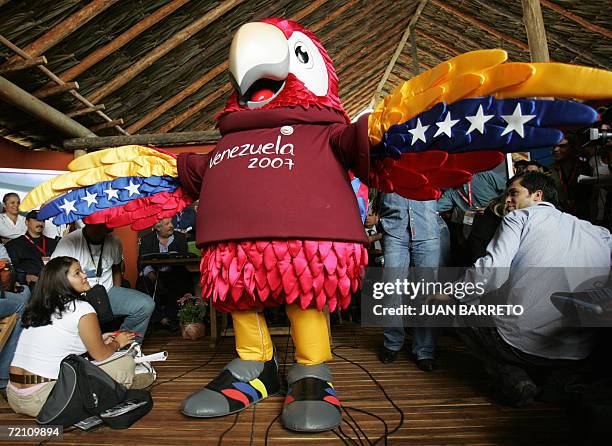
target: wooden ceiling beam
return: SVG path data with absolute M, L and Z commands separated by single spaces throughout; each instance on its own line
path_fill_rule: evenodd
M 100 104 L 92 107 L 86 107 L 74 110 L 66 113 L 66 116 L 71 117 L 76 117 L 81 116 L 99 111 L 105 110 L 105 106 L 104 104 Z
M 203 109 L 215 100 L 221 96 L 232 90 L 231 84 L 227 83 L 202 99 L 185 110 L 181 113 L 165 123 L 156 131 L 159 133 L 166 133 L 168 132 L 186 120 L 197 112 Z
M 36 97 L 40 99 L 44 98 L 69 91 L 74 90 L 78 90 L 80 85 L 76 82 L 68 82 L 63 84 L 57 85 L 53 85 L 49 87 L 45 88 L 31 94 Z
M 137 23 L 106 45 L 94 51 L 81 60 L 78 64 L 63 72 L 58 76 L 65 81 L 68 81 L 73 79 L 84 72 L 128 43 L 152 26 L 158 23 L 176 10 L 191 0 L 173 0 L 157 10 L 153 13 Z
M 380 95 L 389 75 L 390 74 L 397 59 L 402 52 L 412 30 L 416 24 L 420 16 L 422 11 L 427 4 L 429 0 L 420 0 L 410 21 L 404 32 L 390 61 L 384 73 L 372 98 L 370 105 L 372 107 L 377 103 L 380 98 Z
M 596 25 L 581 17 L 548 0 L 540 0 L 541 5 L 556 12 L 561 15 L 571 20 L 580 25 L 586 29 L 600 34 L 608 38 L 612 38 L 612 31 L 609 30 L 600 26 Z M 604 10 L 602 13 L 606 14 Z M 609 14 L 609 8 L 608 11 Z
M 160 105 L 144 116 L 132 125 L 127 128 L 130 133 L 134 133 L 141 129 L 148 124 L 159 117 L 172 108 L 196 92 L 213 79 L 222 73 L 227 69 L 229 64 L 227 61 L 217 66 L 210 71 L 206 73 L 189 86 Z
M 436 37 L 430 34 L 419 29 L 416 29 L 416 33 L 421 36 L 433 42 L 437 45 L 447 50 L 453 54 L 455 55 L 459 55 L 464 53 L 460 51 L 450 46 L 450 45 Z
M 48 62 L 45 56 L 38 56 L 33 58 L 28 59 L 24 59 L 20 61 L 12 63 L 12 64 L 5 67 L 0 67 L 0 75 L 13 72 L 19 71 L 30 68 L 34 66 L 44 65 Z
M 546 32 L 547 38 L 558 46 L 564 48 L 590 62 L 606 68 L 611 68 L 610 64 L 595 55 L 584 48 L 581 48 L 567 41 L 566 37 L 548 29 Z M 491 4 L 489 2 L 482 0 L 472 0 L 483 7 L 514 21 L 518 24 L 523 24 L 523 18 L 507 10 Z
M 329 0 L 316 0 L 318 1 L 313 2 L 308 6 L 302 9 L 292 16 L 290 19 L 291 20 L 298 22 L 303 18 L 305 17 L 317 9 L 328 1 Z
M 220 139 L 220 135 L 217 130 L 209 131 L 185 132 L 145 134 L 122 136 L 105 136 L 99 137 L 67 139 L 63 141 L 64 148 L 69 150 L 82 149 L 90 150 L 111 147 L 117 147 L 125 145 L 152 145 L 160 147 L 190 144 L 214 144 Z
M 122 125 L 124 124 L 124 120 L 121 118 L 117 119 L 115 119 L 110 121 L 95 125 L 91 127 L 91 130 L 95 132 L 96 131 L 104 129 Z
M 27 53 L 7 39 L 4 36 L 0 35 L 0 43 L 1 43 L 13 51 L 22 58 L 26 60 L 33 59 Z M 50 79 L 58 85 L 62 85 L 66 83 L 59 78 L 45 66 L 40 65 L 36 67 Z M 87 107 L 93 107 L 93 104 L 87 99 L 74 90 L 69 90 L 68 93 L 74 97 L 78 101 Z M 95 113 L 106 121 L 111 121 L 112 119 L 106 115 L 103 111 L 99 110 L 95 111 Z M 121 133 L 128 134 L 125 130 L 119 126 L 115 126 L 115 129 Z
M 529 46 L 521 40 L 519 40 L 500 32 L 488 25 L 470 15 L 465 13 L 458 9 L 440 0 L 431 0 L 431 2 L 443 10 L 472 24 L 494 36 L 500 39 L 524 50 L 529 52 Z
M 74 137 L 96 137 L 95 133 L 39 99 L 2 77 L 0 77 L 0 98 L 45 123 L 53 127 L 66 135 Z
M 314 33 L 315 33 L 322 28 L 339 16 L 345 11 L 353 6 L 356 2 L 356 0 L 351 0 L 330 14 L 324 19 L 318 22 L 309 29 Z
M 156 47 L 146 55 L 124 70 L 107 83 L 95 91 L 90 96 L 90 101 L 95 104 L 130 81 L 137 75 L 149 67 L 156 61 L 173 49 L 190 38 L 220 17 L 245 1 L 246 0 L 228 0 L 221 3 L 212 10 L 203 15 L 194 22 L 182 29 L 167 40 Z
M 23 48 L 23 51 L 32 57 L 40 56 L 46 51 L 61 41 L 66 37 L 117 2 L 119 0 L 94 0 L 72 15 L 62 21 L 33 42 Z M 2 66 L 7 66 L 13 63 L 21 60 L 20 56 L 16 55 L 6 61 Z

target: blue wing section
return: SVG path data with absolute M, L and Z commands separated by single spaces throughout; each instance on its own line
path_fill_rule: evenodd
M 150 196 L 164 191 L 171 192 L 180 186 L 178 178 L 166 176 L 154 176 L 145 178 L 132 176 L 133 177 L 123 177 L 110 181 L 101 182 L 94 185 L 73 190 L 45 204 L 39 212 L 38 217 L 42 221 L 53 217 L 53 223 L 58 225 L 70 223 L 104 209 L 124 205 L 133 199 Z
M 441 150 L 450 153 L 484 150 L 496 150 L 506 152 L 520 151 L 557 144 L 563 139 L 563 133 L 555 127 L 591 124 L 597 120 L 597 112 L 590 107 L 574 101 L 562 100 L 507 99 L 500 100 L 489 96 L 461 100 L 451 105 L 438 103 L 426 111 L 404 123 L 391 126 L 383 137 L 384 155 L 397 159 L 404 153 L 420 152 L 427 150 Z

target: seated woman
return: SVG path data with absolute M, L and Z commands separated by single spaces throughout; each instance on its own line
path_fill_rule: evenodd
M 100 361 L 106 359 L 119 349 L 131 343 L 134 337 L 132 333 L 123 332 L 114 337 L 111 333 L 102 334 L 96 313 L 92 306 L 81 298 L 82 293 L 90 289 L 86 274 L 82 271 L 78 261 L 70 257 L 58 257 L 49 261 L 42 271 L 32 296 L 23 312 L 22 321 L 23 327 L 9 372 L 9 382 L 7 389 L 8 402 L 15 412 L 33 416 L 37 416 L 54 386 L 59 374 L 62 359 L 71 354 L 81 355 L 87 352 L 95 360 Z M 116 381 L 131 388 L 135 373 L 135 362 L 131 356 L 127 355 L 100 366 L 107 373 Z

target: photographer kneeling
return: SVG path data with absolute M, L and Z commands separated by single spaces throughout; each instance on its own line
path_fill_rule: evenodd
M 61 360 L 71 354 L 81 355 L 87 352 L 94 360 L 101 361 L 106 359 L 119 349 L 131 343 L 134 337 L 132 333 L 123 332 L 114 337 L 111 333 L 102 334 L 96 313 L 92 306 L 81 298 L 82 293 L 90 289 L 86 274 L 82 270 L 78 261 L 70 257 L 58 257 L 51 260 L 42 271 L 32 296 L 23 313 L 22 320 L 23 330 L 20 336 L 11 366 L 7 391 L 8 402 L 15 412 L 36 417 L 46 401 L 58 378 Z M 132 387 L 135 371 L 134 357 L 126 355 L 100 366 L 111 377 L 128 388 Z

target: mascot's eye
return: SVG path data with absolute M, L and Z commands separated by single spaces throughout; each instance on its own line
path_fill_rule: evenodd
M 302 45 L 298 45 L 295 49 L 295 54 L 297 58 L 300 62 L 304 64 L 308 64 L 309 60 L 309 56 L 307 51 Z

